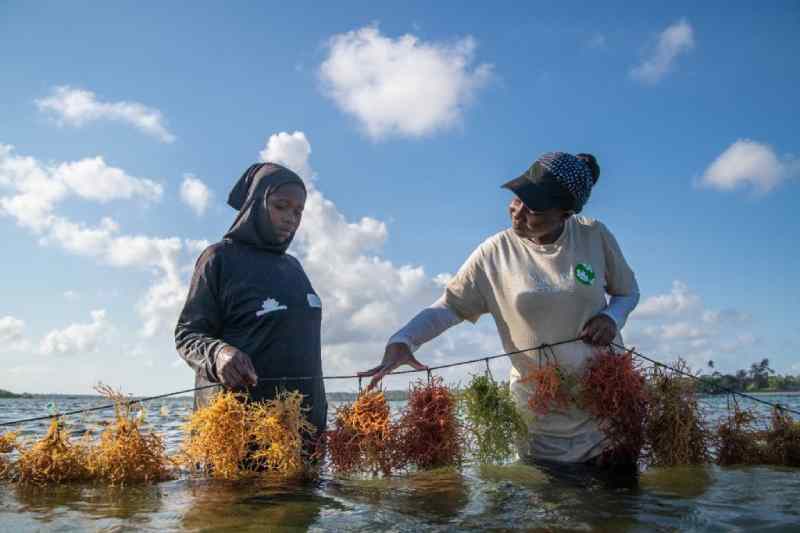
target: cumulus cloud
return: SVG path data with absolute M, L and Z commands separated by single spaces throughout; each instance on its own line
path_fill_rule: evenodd
M 261 161 L 281 164 L 292 170 L 305 180 L 312 178 L 314 173 L 309 164 L 309 159 L 311 152 L 311 146 L 304 133 L 299 131 L 296 131 L 290 134 L 286 132 L 281 132 L 270 136 L 266 143 L 265 147 L 259 154 Z
M 41 111 L 52 114 L 60 123 L 79 127 L 87 123 L 100 120 L 108 120 L 126 123 L 166 143 L 173 143 L 176 137 L 165 128 L 163 114 L 157 109 L 149 107 L 137 102 L 122 101 L 114 102 L 107 102 L 99 101 L 94 92 L 67 86 L 58 86 L 53 89 L 48 97 L 36 100 L 36 104 Z
M 156 189 L 150 186 L 151 181 L 132 178 L 118 168 L 110 173 L 121 187 L 116 193 L 109 192 L 101 187 L 88 190 L 92 175 L 98 179 L 109 174 L 107 166 L 98 158 L 91 160 L 89 165 L 81 165 L 82 161 L 47 167 L 32 157 L 22 157 L 13 153 L 12 147 L 0 145 L 0 187 L 11 188 L 11 195 L 0 196 L 0 214 L 14 218 L 17 224 L 34 232 L 42 245 L 58 246 L 68 252 L 92 258 L 115 267 L 141 269 L 153 273 L 153 282 L 137 306 L 144 323 L 142 331 L 148 337 L 173 327 L 188 287 L 183 271 L 196 259 L 198 245 L 204 241 L 185 241 L 176 237 L 158 237 L 122 234 L 119 226 L 112 218 L 104 217 L 95 225 L 77 222 L 57 214 L 55 210 L 60 202 L 71 194 L 89 200 L 106 201 L 112 198 L 127 198 L 139 196 L 149 200 L 155 197 Z M 66 177 L 71 173 L 81 174 L 82 178 Z
M 492 65 L 484 63 L 474 67 L 476 41 L 470 36 L 451 43 L 425 42 L 410 33 L 394 39 L 383 35 L 375 25 L 362 28 L 332 37 L 328 44 L 328 55 L 319 70 L 325 93 L 345 112 L 355 117 L 371 138 L 380 139 L 389 136 L 419 137 L 453 126 L 461 118 L 464 108 L 473 98 L 477 90 L 486 85 L 492 75 Z
M 389 336 L 419 311 L 439 297 L 448 274 L 429 276 L 421 266 L 395 264 L 381 257 L 381 250 L 389 235 L 385 222 L 369 217 L 350 220 L 311 182 L 302 224 L 289 251 L 300 259 L 323 302 L 323 346 L 325 373 L 352 373 L 375 365 L 379 360 Z M 500 350 L 499 338 L 490 323 L 481 323 L 479 327 L 459 328 L 425 347 L 423 355 L 430 364 L 453 359 L 455 355 L 463 356 Z M 308 176 L 313 174 L 308 161 L 296 155 L 311 153 L 304 143 L 298 143 L 297 131 L 292 137 L 286 134 L 272 135 L 262 158 L 282 164 Z M 453 371 L 452 376 L 463 376 L 472 369 L 463 368 Z M 503 373 L 508 367 L 498 362 L 497 371 Z
M 138 197 L 146 201 L 157 201 L 161 199 L 164 187 L 152 180 L 133 177 L 127 174 L 121 169 L 107 165 L 101 156 L 59 165 L 53 173 L 53 179 L 63 182 L 69 190 L 81 198 L 101 202 Z
M 59 219 L 52 213 L 57 204 L 72 196 L 102 203 L 113 200 L 137 198 L 145 202 L 159 201 L 163 192 L 162 186 L 153 180 L 134 177 L 120 169 L 106 164 L 102 157 L 89 158 L 57 165 L 46 165 L 31 157 L 17 155 L 12 146 L 0 144 L 0 189 L 11 189 L 11 194 L 0 196 L 0 213 L 14 217 L 18 224 L 40 233 L 57 224 Z
M 675 68 L 675 62 L 679 56 L 687 53 L 695 47 L 693 27 L 684 19 L 666 28 L 659 36 L 656 44 L 647 57 L 643 58 L 642 62 L 631 69 L 630 74 L 633 79 L 648 84 L 656 84 Z
M 748 328 L 752 319 L 749 314 L 735 309 L 713 309 L 706 306 L 701 297 L 683 282 L 675 280 L 669 293 L 649 296 L 632 313 L 625 330 L 626 343 L 635 346 L 643 353 L 652 355 L 661 362 L 669 362 L 679 357 L 685 358 L 695 369 L 702 369 L 710 358 L 715 360 L 722 371 L 734 370 L 741 366 L 741 357 L 751 357 L 756 338 Z
M 772 148 L 768 145 L 747 139 L 739 139 L 724 151 L 706 170 L 700 180 L 700 185 L 723 191 L 727 191 L 749 186 L 762 193 L 768 192 L 776 187 L 782 182 L 800 171 L 799 161 L 788 158 L 780 159 Z
M 384 221 L 369 217 L 352 219 L 346 216 L 309 180 L 309 192 L 304 218 L 291 250 L 301 261 L 323 302 L 323 359 L 325 373 L 351 373 L 373 366 L 380 360 L 387 338 L 418 311 L 437 299 L 449 274 L 431 276 L 419 265 L 395 264 L 381 257 L 381 249 L 390 234 Z M 50 224 L 38 230 L 29 227 L 43 242 L 115 267 L 139 269 L 153 273 L 149 286 L 134 307 L 142 322 L 141 332 L 148 347 L 167 353 L 172 352 L 171 332 L 187 293 L 189 276 L 198 253 L 208 245 L 207 241 L 125 234 L 112 219 L 106 218 L 94 226 L 76 222 L 55 213 L 50 206 Z M 478 327 L 460 327 L 425 346 L 420 355 L 429 365 L 453 361 L 457 358 L 502 351 L 491 321 L 482 321 Z M 39 345 L 42 353 L 75 353 L 96 351 L 111 328 L 104 314 L 94 315 L 91 323 L 79 323 L 48 333 Z M 276 134 L 270 138 L 261 156 L 288 166 L 307 178 L 315 174 L 309 163 L 310 145 L 302 132 Z M 465 367 L 446 371 L 443 375 L 448 379 L 460 379 L 483 368 Z M 498 361 L 492 365 L 498 376 L 504 376 L 508 369 L 507 361 Z M 52 176 L 39 162 L 30 159 L 31 167 L 51 180 Z M 390 378 L 389 386 L 403 388 L 407 378 Z M 330 388 L 353 389 L 356 382 L 336 382 Z
M 75 323 L 59 330 L 54 330 L 46 334 L 41 343 L 40 350 L 44 355 L 55 354 L 74 354 L 79 355 L 96 351 L 98 346 L 102 344 L 106 335 L 111 331 L 111 327 L 107 319 L 105 310 L 96 310 L 91 312 L 92 321 L 88 323 Z
M 670 293 L 648 297 L 637 306 L 631 315 L 632 318 L 659 318 L 678 315 L 698 309 L 701 305 L 701 300 L 698 295 L 690 291 L 688 286 L 681 281 L 675 280 L 672 285 Z
M 22 340 L 23 336 L 23 332 L 25 325 L 24 321 L 11 316 L 0 317 L 0 341 L 5 345 L 10 344 L 14 344 Z
M 206 184 L 201 180 L 190 174 L 184 176 L 180 191 L 180 199 L 193 210 L 198 216 L 202 216 L 206 211 L 211 201 L 212 193 Z

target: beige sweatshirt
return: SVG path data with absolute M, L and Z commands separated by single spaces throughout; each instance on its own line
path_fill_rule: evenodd
M 510 229 L 490 237 L 475 250 L 448 285 L 445 292 L 445 303 L 462 318 L 475 322 L 483 313 L 490 313 L 494 318 L 504 349 L 511 352 L 543 344 L 575 338 L 588 320 L 602 311 L 607 305 L 606 295 L 626 295 L 638 293 L 637 282 L 614 237 L 602 223 L 588 218 L 573 216 L 567 222 L 561 236 L 552 244 L 540 245 L 519 237 Z M 603 448 L 603 438 L 594 419 L 579 408 L 556 409 L 543 416 L 538 416 L 528 409 L 527 399 L 532 392 L 531 383 L 520 383 L 520 378 L 538 365 L 541 358 L 539 353 L 527 352 L 512 357 L 511 386 L 515 401 L 527 420 L 531 437 L 521 444 L 520 452 L 541 459 L 569 462 L 583 462 L 599 454 Z M 552 348 L 561 369 L 579 378 L 593 349 L 590 345 L 579 341 Z M 619 334 L 614 342 L 623 343 Z

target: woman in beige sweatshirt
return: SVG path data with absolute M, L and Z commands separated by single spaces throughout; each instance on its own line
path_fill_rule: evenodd
M 373 377 L 372 385 L 404 363 L 418 369 L 427 368 L 412 354 L 423 344 L 463 320 L 474 322 L 485 313 L 492 314 L 505 351 L 514 352 L 546 343 L 550 344 L 579 337 L 584 340 L 553 347 L 552 352 L 562 370 L 579 376 L 595 347 L 622 342 L 620 330 L 639 299 L 638 284 L 613 235 L 601 222 L 578 216 L 599 176 L 599 166 L 592 155 L 555 152 L 542 155 L 524 174 L 502 186 L 516 193 L 509 206 L 512 226 L 486 240 L 475 250 L 448 284 L 441 298 L 418 314 L 389 340 L 381 364 L 361 374 Z M 511 357 L 510 385 L 518 408 L 525 414 L 530 436 L 520 444 L 520 454 L 539 459 L 571 463 L 589 462 L 604 450 L 604 438 L 592 416 L 575 406 L 554 409 L 546 415 L 537 415 L 528 408 L 527 399 L 532 392 L 531 385 L 519 379 L 540 363 L 539 354 L 529 351 Z

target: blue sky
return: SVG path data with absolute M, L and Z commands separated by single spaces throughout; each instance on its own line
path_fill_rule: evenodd
M 353 372 L 378 360 L 387 336 L 440 293 L 442 283 L 483 239 L 506 227 L 508 194 L 498 184 L 520 173 L 545 150 L 590 151 L 598 157 L 603 173 L 584 214 L 602 220 L 615 233 L 639 280 L 643 303 L 624 331 L 628 341 L 664 360 L 683 355 L 696 365 L 713 358 L 722 370 L 734 370 L 767 356 L 779 372 L 800 373 L 800 339 L 795 312 L 800 296 L 794 273 L 800 270 L 798 196 L 800 144 L 796 133 L 800 7 L 795 2 L 611 4 L 494 2 L 483 6 L 441 2 L 378 6 L 368 3 L 168 4 L 0 3 L 0 238 L 4 243 L 0 312 L 0 388 L 38 392 L 87 392 L 99 380 L 133 393 L 159 393 L 191 383 L 191 372 L 176 360 L 171 334 L 194 259 L 204 242 L 218 241 L 235 215 L 223 202 L 231 185 L 247 165 L 266 156 L 301 168 L 315 188 L 294 252 L 302 259 L 325 305 L 324 355 L 327 372 Z M 461 326 L 419 353 L 428 363 L 449 361 L 500 350 L 491 321 Z M 462 379 L 467 369 L 447 376 Z

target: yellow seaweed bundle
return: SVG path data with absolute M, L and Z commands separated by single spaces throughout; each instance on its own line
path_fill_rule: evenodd
M 101 432 L 99 441 L 89 454 L 87 467 L 93 478 L 104 480 L 114 485 L 132 482 L 155 482 L 173 478 L 169 460 L 166 455 L 163 437 L 152 432 L 147 432 L 142 429 L 142 417 L 132 410 L 131 406 L 123 395 L 107 386 L 99 385 L 96 390 L 115 403 L 115 420 Z
M 18 482 L 36 484 L 59 483 L 88 480 L 91 476 L 87 466 L 87 458 L 90 450 L 87 437 L 76 443 L 70 442 L 68 432 L 60 421 L 53 419 L 46 435 L 29 447 L 19 446 L 20 455 L 16 463 L 15 477 Z
M 241 464 L 247 455 L 249 438 L 248 415 L 244 396 L 228 391 L 223 391 L 214 396 L 214 400 L 207 406 L 196 410 L 184 426 L 184 430 L 189 437 L 184 443 L 179 461 L 191 470 L 224 479 L 235 479 L 241 476 Z
M 262 402 L 248 402 L 245 396 L 231 392 L 219 392 L 208 406 L 196 410 L 184 426 L 185 432 L 189 435 L 177 460 L 192 471 L 223 479 L 235 479 L 270 472 L 288 475 L 301 471 L 303 466 L 302 450 L 304 436 L 312 434 L 316 429 L 307 421 L 302 404 L 302 395 L 296 391 L 279 393 L 275 399 Z
M 4 454 L 12 452 L 16 447 L 16 433 L 11 432 L 0 435 L 0 454 Z M 0 480 L 6 479 L 10 475 L 11 467 L 10 462 L 2 456 L 0 456 Z
M 256 469 L 260 471 L 265 469 L 283 474 L 293 474 L 302 471 L 304 466 L 303 455 L 304 438 L 313 435 L 317 428 L 307 420 L 302 404 L 303 395 L 297 391 L 280 391 L 274 399 L 249 404 L 248 415 L 251 421 L 251 448 L 255 449 L 248 458 L 256 463 Z

